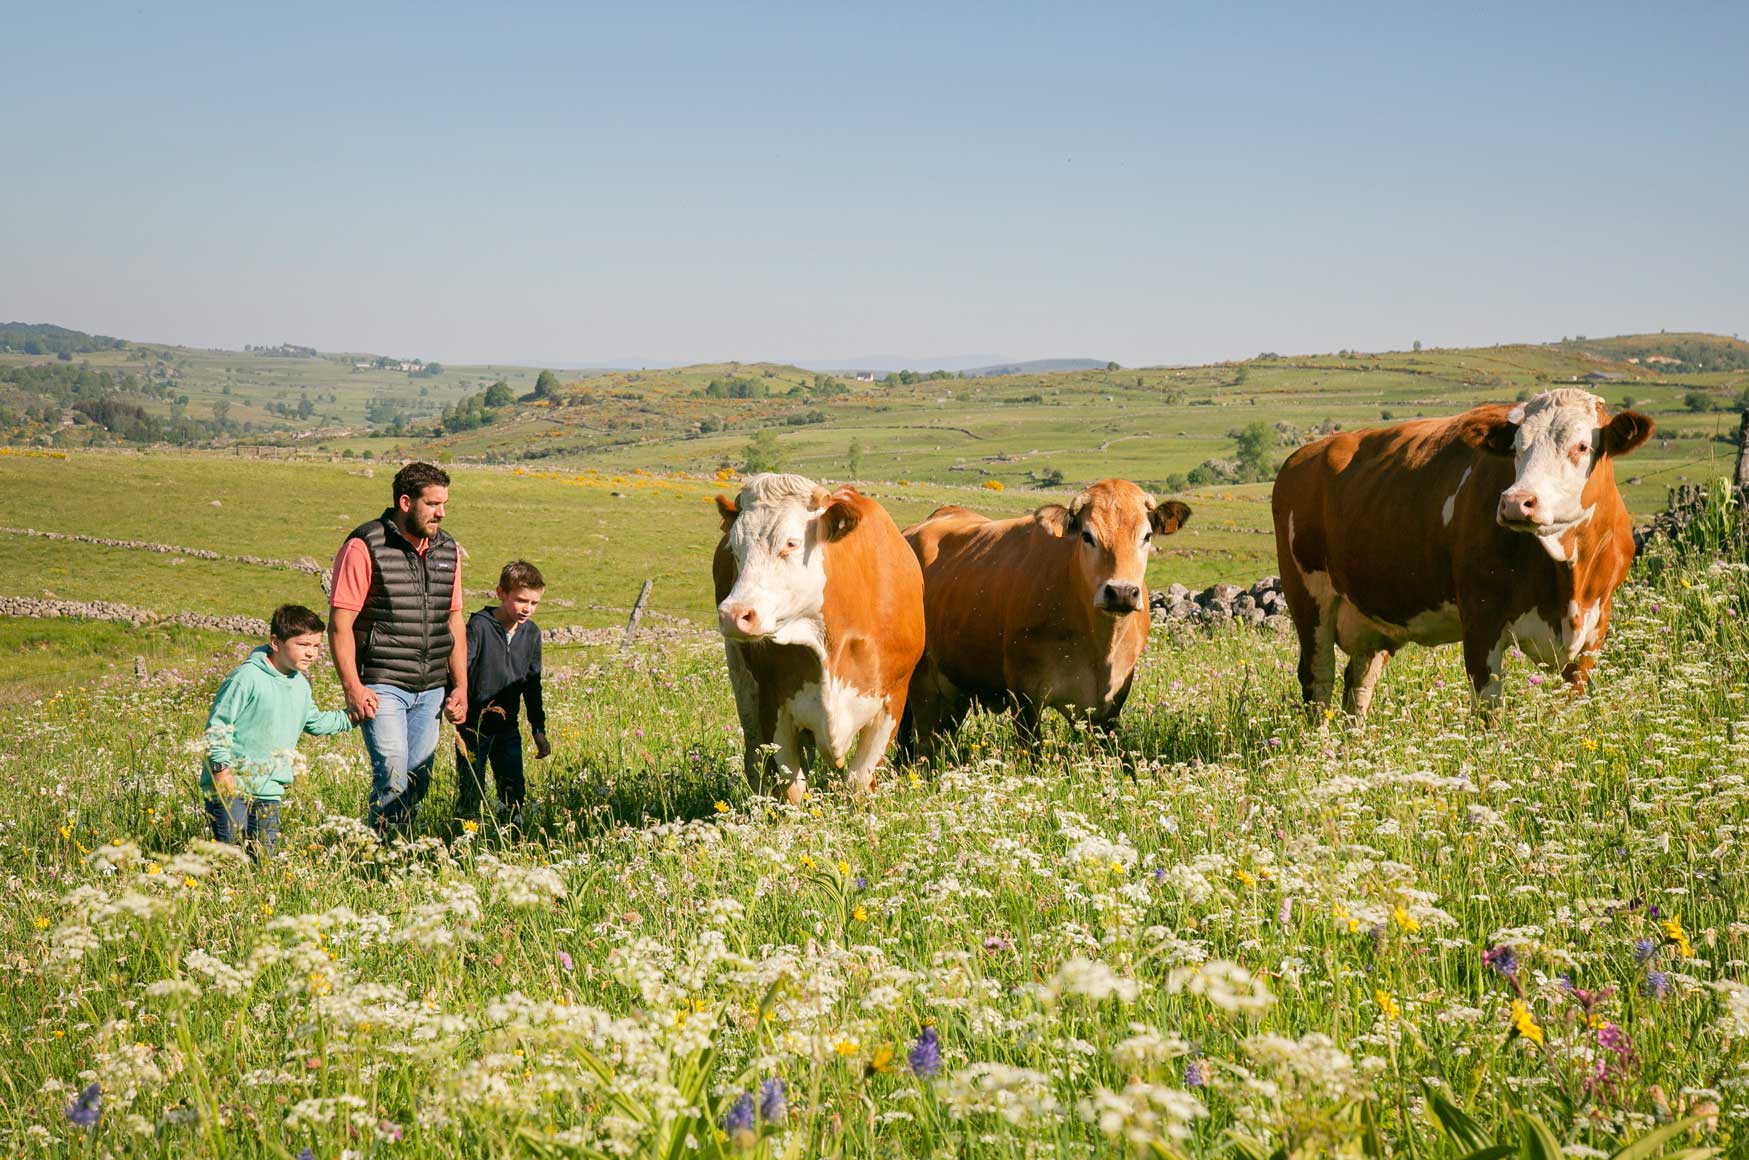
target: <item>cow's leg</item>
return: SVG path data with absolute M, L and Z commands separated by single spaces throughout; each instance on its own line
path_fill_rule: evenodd
M 858 740 L 855 753 L 846 771 L 846 783 L 854 793 L 872 792 L 876 773 L 897 728 L 898 720 L 889 709 L 883 709 L 864 728 Z
M 1606 600 L 1594 633 L 1578 656 L 1563 669 L 1562 676 L 1577 695 L 1586 692 L 1597 653 L 1601 651 L 1604 638 L 1609 624 L 1610 608 Z
M 801 804 L 806 787 L 805 766 L 801 750 L 798 725 L 786 707 L 779 712 L 774 739 L 777 749 L 774 759 L 778 767 L 779 784 L 788 781 L 785 795 L 790 804 Z
M 1327 579 L 1316 595 L 1296 568 L 1283 570 L 1282 583 L 1300 647 L 1300 656 L 1297 673 L 1304 701 L 1311 706 L 1327 706 L 1331 701 L 1334 685 L 1336 622 L 1340 598 L 1330 591 Z
M 1498 712 L 1501 702 L 1501 664 L 1508 644 L 1500 628 L 1494 627 L 1492 631 L 1466 631 L 1463 643 L 1465 668 L 1471 683 L 1475 708 L 1482 715 L 1491 717 Z
M 1390 655 L 1390 650 L 1379 648 L 1374 651 L 1362 651 L 1351 654 L 1345 669 L 1343 711 L 1354 716 L 1364 718 L 1369 711 L 1376 684 Z

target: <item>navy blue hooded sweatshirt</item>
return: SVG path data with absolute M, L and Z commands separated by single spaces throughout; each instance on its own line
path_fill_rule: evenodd
M 463 727 L 469 734 L 478 731 L 489 734 L 517 727 L 520 702 L 526 702 L 531 731 L 544 732 L 546 723 L 541 686 L 542 665 L 540 628 L 531 620 L 524 622 L 511 638 L 490 606 L 473 613 L 467 624 L 468 713 Z M 492 706 L 502 711 L 502 715 L 486 712 Z

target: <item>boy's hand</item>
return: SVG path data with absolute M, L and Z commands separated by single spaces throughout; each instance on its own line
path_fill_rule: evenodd
M 544 759 L 551 755 L 552 748 L 545 733 L 541 731 L 535 731 L 532 735 L 536 747 L 535 758 Z
M 223 798 L 232 798 L 240 795 L 240 790 L 235 778 L 228 767 L 220 767 L 212 772 L 211 778 L 216 796 Z
M 446 717 L 452 724 L 461 725 L 466 721 L 468 704 L 466 687 L 458 687 L 450 691 L 444 702 L 444 713 Z
M 365 684 L 359 683 L 344 688 L 344 696 L 349 712 L 356 713 L 359 721 L 374 719 L 378 706 L 378 698 Z

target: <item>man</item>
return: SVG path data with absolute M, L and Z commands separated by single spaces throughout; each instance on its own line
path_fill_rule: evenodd
M 390 826 L 408 830 L 429 788 L 437 745 L 440 713 L 455 725 L 464 722 L 467 708 L 467 663 L 459 546 L 440 526 L 447 510 L 449 476 L 434 465 L 415 461 L 403 467 L 393 479 L 393 507 L 350 533 L 335 562 L 331 595 L 331 644 L 347 705 L 363 719 L 363 735 L 373 768 L 368 821 L 385 833 Z

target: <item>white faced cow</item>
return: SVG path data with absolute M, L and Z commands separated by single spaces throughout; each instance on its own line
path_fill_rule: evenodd
M 1343 708 L 1364 716 L 1387 657 L 1406 643 L 1433 645 L 1462 641 L 1465 665 L 1480 705 L 1498 703 L 1502 657 L 1513 644 L 1582 691 L 1608 626 L 1611 601 L 1635 554 L 1630 519 L 1615 485 L 1613 462 L 1643 444 L 1653 430 L 1650 418 L 1630 410 L 1609 418 L 1600 399 L 1582 390 L 1560 388 L 1513 407 L 1485 406 L 1451 418 L 1419 420 L 1381 429 L 1333 434 L 1299 449 L 1283 465 L 1272 493 L 1276 541 L 1283 586 L 1300 641 L 1299 679 L 1307 702 L 1327 705 L 1333 693 L 1335 645 L 1348 653 Z
M 762 474 L 748 478 L 736 502 L 718 495 L 724 534 L 712 561 L 718 616 L 745 741 L 747 777 L 758 792 L 770 791 L 773 771 L 788 782 L 788 800 L 799 802 L 805 787 L 804 744 L 823 752 L 859 792 L 869 790 L 904 710 L 910 676 L 923 651 L 922 576 L 914 556 L 883 506 L 846 487 L 833 493 L 798 475 Z

